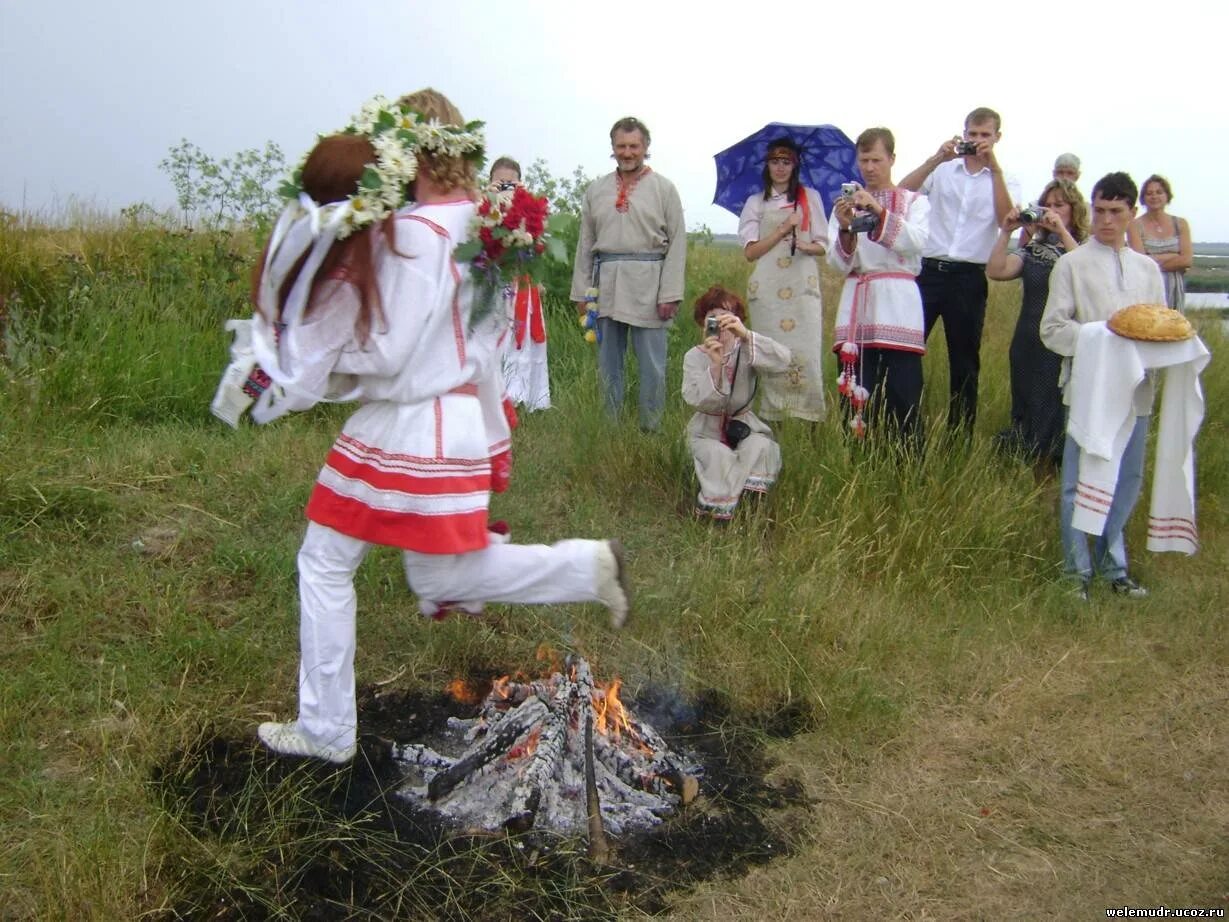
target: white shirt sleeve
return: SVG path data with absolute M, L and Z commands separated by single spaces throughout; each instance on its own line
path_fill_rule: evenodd
M 760 224 L 764 209 L 764 199 L 762 193 L 756 193 L 748 198 L 741 212 L 738 233 L 741 244 L 745 248 L 748 244 L 758 241 L 760 232 Z
M 1018 178 L 1011 174 L 1004 173 L 1004 181 L 1012 203 L 1015 207 L 1020 207 L 1025 204 L 1022 195 L 1022 186 Z

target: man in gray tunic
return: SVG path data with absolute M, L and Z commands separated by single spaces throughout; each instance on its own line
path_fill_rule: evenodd
M 681 201 L 673 184 L 645 165 L 650 141 L 649 129 L 635 118 L 624 118 L 615 123 L 610 133 L 616 172 L 593 181 L 586 191 L 582 209 L 580 233 L 575 260 L 571 296 L 581 314 L 594 305 L 598 313 L 598 366 L 608 412 L 617 415 L 624 397 L 624 359 L 629 339 L 640 367 L 639 418 L 641 429 L 658 430 L 664 405 L 667 332 L 683 297 L 686 248 L 686 235 Z M 591 289 L 597 289 L 596 304 L 592 300 Z

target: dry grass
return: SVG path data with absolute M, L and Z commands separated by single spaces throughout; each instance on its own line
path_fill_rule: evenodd
M 1011 919 L 1103 917 L 1107 906 L 1193 905 L 1224 908 L 1229 901 L 1225 828 L 1229 818 L 1229 740 L 1227 666 L 1190 668 L 1186 653 L 1172 649 L 1165 627 L 1122 611 L 1104 611 L 1093 623 L 1058 638 L 1030 637 L 1027 643 L 985 651 L 986 661 L 968 663 L 962 677 L 969 683 L 959 696 L 920 694 L 901 721 L 901 732 L 871 746 L 814 735 L 780 747 L 783 764 L 802 775 L 817 803 L 806 847 L 790 860 L 757 872 L 736 885 L 707 887 L 686 898 L 675 917 L 693 919 Z M 1199 619 L 1215 631 L 1219 615 Z

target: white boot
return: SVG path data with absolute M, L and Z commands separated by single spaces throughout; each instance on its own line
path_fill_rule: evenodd
M 600 602 L 609 609 L 611 628 L 618 629 L 623 627 L 630 612 L 630 597 L 622 543 L 616 539 L 602 543 L 599 547 L 597 557 L 597 572 L 596 591 Z

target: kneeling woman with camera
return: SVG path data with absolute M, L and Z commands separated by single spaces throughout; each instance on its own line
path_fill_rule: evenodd
M 715 285 L 695 301 L 694 320 L 705 328 L 704 341 L 684 355 L 682 398 L 697 410 L 687 425 L 687 434 L 699 483 L 696 510 L 698 515 L 709 515 L 718 520 L 730 519 L 744 490 L 763 494 L 774 483 L 780 468 L 780 451 L 769 427 L 749 409 L 756 392 L 758 372 L 782 373 L 792 359 L 789 349 L 762 334 L 752 332 L 745 326 L 746 306 L 736 294 Z

